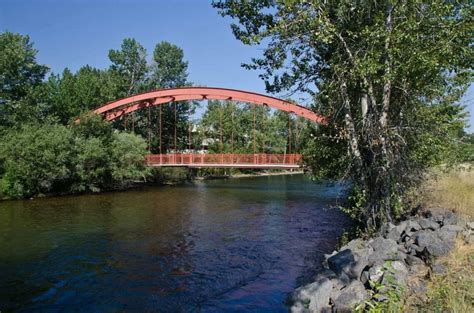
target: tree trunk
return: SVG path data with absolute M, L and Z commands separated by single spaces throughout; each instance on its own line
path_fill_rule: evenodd
M 350 104 L 347 90 L 347 86 L 346 82 L 342 79 L 340 83 L 341 95 L 342 95 L 343 103 L 345 114 L 344 120 L 348 131 L 349 141 L 350 148 L 352 153 L 356 159 L 358 169 L 362 174 L 361 170 L 363 165 L 362 156 L 359 148 L 359 144 L 355 127 L 350 108 Z

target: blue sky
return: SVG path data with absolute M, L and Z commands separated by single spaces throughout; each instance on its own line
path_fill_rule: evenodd
M 208 0 L 114 0 L 28 0 L 0 0 L 0 31 L 11 31 L 29 35 L 39 52 L 37 57 L 40 63 L 47 64 L 55 74 L 67 67 L 74 71 L 86 64 L 100 68 L 106 68 L 110 63 L 107 56 L 109 49 L 118 49 L 124 38 L 132 37 L 138 40 L 148 51 L 150 59 L 155 44 L 161 41 L 168 41 L 181 47 L 189 64 L 189 80 L 198 85 L 233 88 L 265 93 L 264 84 L 258 77 L 258 72 L 242 69 L 240 64 L 249 61 L 251 57 L 260 56 L 261 50 L 257 47 L 245 46 L 234 38 L 230 29 L 231 19 L 219 16 Z M 465 98 L 469 111 L 474 113 L 474 88 L 472 85 Z M 474 117 L 470 117 L 470 132 L 474 131 Z

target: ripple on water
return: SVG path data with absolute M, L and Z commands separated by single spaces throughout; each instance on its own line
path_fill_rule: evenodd
M 13 311 L 127 311 L 131 310 L 177 312 L 286 312 L 284 301 L 289 292 L 314 274 L 324 253 L 331 251 L 343 229 L 352 224 L 339 210 L 327 209 L 341 190 L 340 186 L 317 185 L 300 175 L 199 182 L 175 187 L 149 187 L 133 191 L 40 199 L 31 201 L 4 201 L 0 210 L 0 310 Z

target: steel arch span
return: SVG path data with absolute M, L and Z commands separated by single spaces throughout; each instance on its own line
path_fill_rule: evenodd
M 194 100 L 204 100 L 208 99 L 215 100 L 223 100 L 243 102 L 259 105 L 264 105 L 276 109 L 295 114 L 311 121 L 322 124 L 326 123 L 325 117 L 319 115 L 307 108 L 281 99 L 256 93 L 232 89 L 208 87 L 182 87 L 178 88 L 174 88 L 157 90 L 140 94 L 134 95 L 108 103 L 92 111 L 98 114 L 103 114 L 106 119 L 110 121 L 137 110 L 148 107 L 160 105 L 171 102 Z

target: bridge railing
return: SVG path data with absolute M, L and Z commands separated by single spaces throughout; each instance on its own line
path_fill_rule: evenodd
M 146 161 L 148 165 L 186 165 L 227 164 L 225 165 L 234 164 L 263 165 L 300 165 L 302 157 L 301 154 L 150 154 L 146 156 Z

